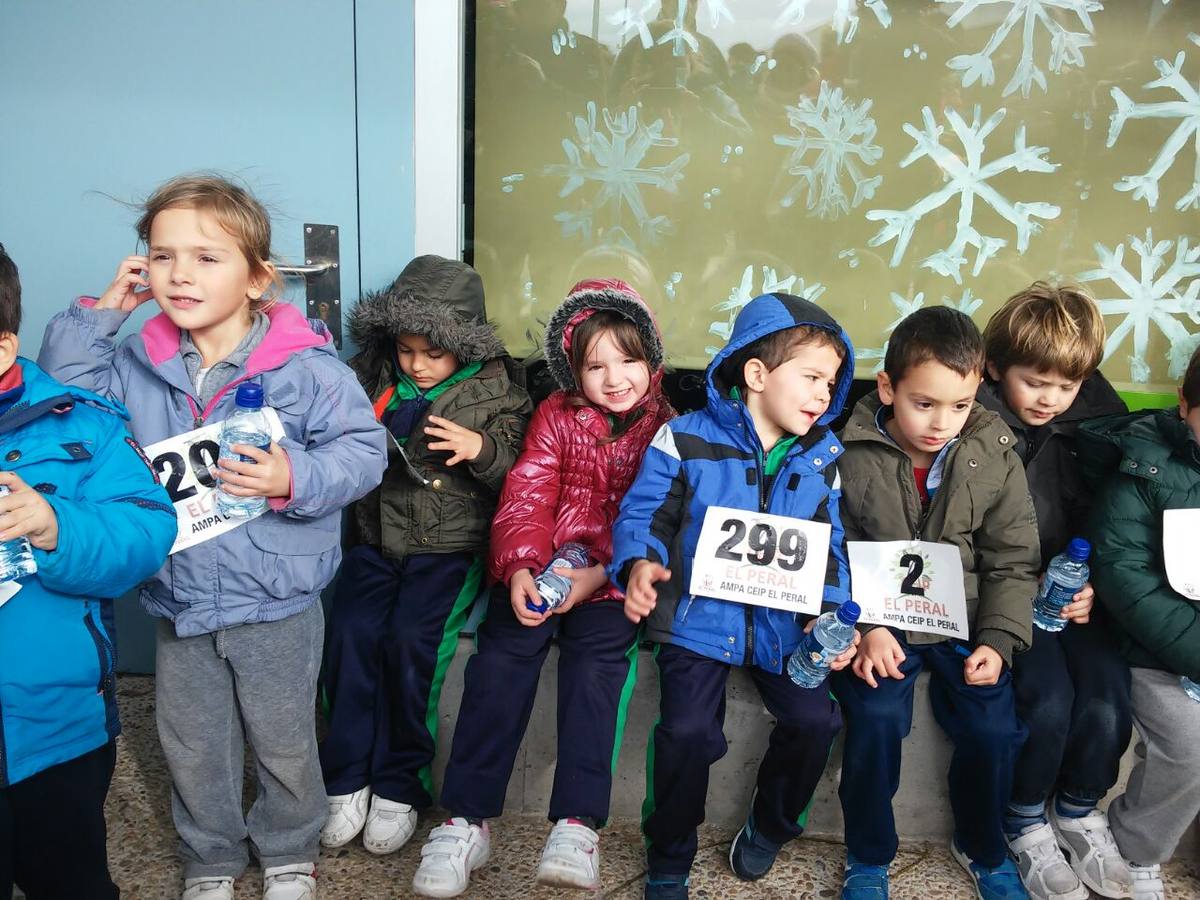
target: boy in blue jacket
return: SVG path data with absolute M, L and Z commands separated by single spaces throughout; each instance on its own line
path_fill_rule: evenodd
M 786 611 L 690 594 L 687 589 L 707 508 L 720 506 L 828 523 L 832 531 L 822 599 L 834 607 L 849 598 L 849 575 L 839 508 L 840 486 L 835 464 L 843 449 L 828 427 L 844 406 L 853 376 L 854 353 L 848 336 L 833 318 L 811 302 L 778 292 L 753 299 L 739 314 L 729 343 L 706 370 L 708 407 L 664 424 L 646 453 L 638 476 L 625 497 L 614 529 L 611 577 L 626 593 L 626 614 L 635 621 L 647 618 L 647 637 L 655 642 L 661 692 L 661 715 L 649 741 L 648 780 L 643 822 L 648 849 L 647 898 L 687 898 L 687 877 L 697 849 L 697 826 L 703 821 L 710 768 L 728 749 L 723 733 L 726 681 L 731 666 L 745 666 L 776 724 L 760 768 L 748 820 L 731 845 L 730 864 L 737 877 L 752 881 L 767 874 L 783 844 L 802 833 L 807 810 L 842 720 L 825 686 L 809 690 L 794 684 L 785 671 L 787 660 L 813 622 Z M 833 663 L 842 669 L 854 654 L 853 647 Z
M 177 529 L 174 511 L 136 443 L 125 433 L 126 410 L 93 394 L 57 383 L 30 361 L 17 356 L 21 309 L 18 270 L 0 245 L 0 466 L 0 482 L 10 493 L 0 497 L 0 543 L 27 537 L 38 572 L 0 585 L 0 900 L 10 899 L 14 882 L 31 898 L 116 898 L 120 893 L 108 874 L 103 806 L 115 764 L 115 739 L 120 730 L 116 706 L 112 600 L 155 572 L 171 548 Z

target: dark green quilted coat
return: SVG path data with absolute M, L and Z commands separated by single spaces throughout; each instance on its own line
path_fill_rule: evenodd
M 1200 605 L 1173 590 L 1166 579 L 1162 550 L 1163 510 L 1200 507 L 1200 448 L 1175 409 L 1100 418 L 1080 425 L 1077 441 L 1088 479 L 1100 490 L 1089 525 L 1089 538 L 1094 542 L 1091 579 L 1099 601 L 1106 607 L 1123 653 L 1132 666 L 1167 670 L 1200 681 Z M 1200 553 L 1200 535 L 1196 535 L 1196 548 Z

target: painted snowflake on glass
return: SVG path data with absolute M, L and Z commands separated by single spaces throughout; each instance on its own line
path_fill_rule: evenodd
M 1178 126 L 1166 140 L 1149 168 L 1144 174 L 1124 177 L 1114 185 L 1117 190 L 1131 192 L 1135 200 L 1145 199 L 1152 211 L 1157 203 L 1160 181 L 1189 142 L 1196 155 L 1192 175 L 1192 186 L 1174 204 L 1180 212 L 1200 207 L 1200 80 L 1190 82 L 1182 72 L 1186 52 L 1179 50 L 1173 64 L 1160 57 L 1153 62 L 1161 77 L 1144 85 L 1144 89 L 1169 88 L 1175 92 L 1179 99 L 1135 104 L 1119 87 L 1113 87 L 1110 92 L 1116 104 L 1116 111 L 1111 115 L 1107 146 L 1113 148 L 1127 120 L 1149 118 L 1180 120 Z M 1191 42 L 1200 47 L 1200 35 L 1193 33 L 1187 36 Z
M 1003 238 L 981 234 L 973 224 L 976 199 L 983 201 L 1015 228 L 1017 252 L 1024 254 L 1032 235 L 1042 229 L 1037 219 L 1055 219 L 1061 211 L 1059 206 L 1042 202 L 1009 201 L 990 184 L 989 180 L 1007 171 L 1051 173 L 1058 167 L 1046 159 L 1048 147 L 1026 147 L 1024 123 L 1017 127 L 1011 152 L 987 162 L 983 161 L 986 140 L 1004 118 L 1007 110 L 1000 108 L 981 124 L 981 110 L 977 105 L 970 125 L 954 109 L 945 110 L 945 118 L 963 148 L 962 157 L 941 143 L 945 128 L 937 123 L 929 106 L 923 108 L 924 129 L 905 123 L 904 130 L 915 142 L 914 148 L 899 164 L 903 168 L 927 156 L 941 171 L 945 184 L 904 210 L 872 209 L 866 213 L 867 220 L 883 220 L 885 224 L 867 243 L 874 247 L 896 239 L 890 265 L 895 268 L 902 259 L 919 220 L 956 197 L 960 208 L 955 234 L 949 246 L 927 257 L 921 265 L 961 283 L 961 267 L 968 262 L 965 256 L 968 246 L 977 249 L 971 273 L 977 277 L 987 261 L 1009 242 Z
M 1098 296 L 1097 303 L 1102 316 L 1124 316 L 1116 328 L 1110 329 L 1105 348 L 1105 360 L 1132 334 L 1133 354 L 1129 358 L 1132 381 L 1142 383 L 1149 381 L 1151 368 L 1146 357 L 1151 326 L 1156 326 L 1170 344 L 1166 355 L 1169 378 L 1178 379 L 1183 375 L 1192 352 L 1200 342 L 1200 333 L 1190 333 L 1178 316 L 1187 316 L 1193 324 L 1200 325 L 1200 247 L 1191 248 L 1186 237 L 1155 242 L 1148 228 L 1144 239 L 1130 235 L 1126 241 L 1141 262 L 1136 271 L 1124 265 L 1125 244 L 1118 244 L 1112 251 L 1098 242 L 1095 247 L 1100 267 L 1080 274 L 1081 282 L 1110 281 L 1124 297 Z M 1173 246 L 1174 258 L 1167 262 Z
M 671 230 L 672 224 L 667 216 L 650 216 L 642 192 L 643 186 L 675 194 L 689 158 L 685 152 L 664 165 L 652 166 L 646 165 L 646 156 L 654 148 L 676 147 L 678 140 L 663 136 L 663 121 L 659 119 L 648 125 L 639 122 L 637 107 L 631 106 L 626 112 L 612 113 L 606 108 L 602 110 L 603 130 L 598 127 L 596 103 L 588 102 L 586 117 L 575 117 L 576 139 L 566 138 L 561 143 L 568 162 L 545 166 L 544 174 L 567 178 L 558 195 L 565 198 L 591 182 L 598 186 L 596 192 L 577 209 L 557 213 L 554 218 L 561 223 L 563 236 L 581 234 L 585 240 L 630 245 L 637 244 L 624 229 L 624 215 L 626 208 L 632 214 L 642 240 L 651 242 Z M 605 222 L 598 225 L 596 218 L 605 213 Z
M 774 135 L 775 144 L 793 148 L 787 161 L 788 173 L 800 177 L 779 202 L 785 207 L 791 207 L 803 192 L 807 191 L 807 208 L 823 219 L 834 219 L 871 198 L 882 181 L 882 176 L 866 176 L 863 167 L 872 166 L 882 157 L 882 149 L 873 143 L 877 126 L 869 114 L 872 103 L 869 99 L 856 104 L 846 99 L 840 88 L 832 88 L 822 80 L 816 101 L 803 96 L 797 106 L 786 106 L 789 122 L 798 134 Z M 853 183 L 853 194 L 849 197 L 843 186 L 844 177 Z M 810 152 L 816 153 L 815 158 L 809 158 Z
M 924 292 L 917 292 L 911 299 L 894 292 L 890 292 L 890 299 L 897 312 L 897 317 L 882 330 L 885 339 L 881 348 L 855 348 L 855 360 L 867 362 L 875 361 L 872 372 L 877 373 L 883 369 L 891 334 L 902 321 L 924 305 Z
M 727 299 L 712 308 L 723 316 L 709 325 L 709 332 L 727 341 L 732 333 L 737 314 L 754 298 L 763 294 L 777 292 L 787 292 L 814 302 L 824 293 L 825 287 L 818 282 L 806 286 L 804 279 L 794 275 L 779 279 L 775 269 L 767 266 L 761 266 L 761 290 L 755 291 L 754 265 L 746 265 L 739 284 L 731 290 Z M 704 351 L 711 357 L 721 348 L 708 345 Z
M 883 28 L 888 28 L 893 20 L 885 0 L 864 0 L 860 3 L 850 0 L 836 0 L 831 22 L 839 44 L 852 42 L 860 22 L 856 10 L 861 5 L 870 10 Z M 781 11 L 775 22 L 777 27 L 796 27 L 804 24 L 808 8 L 812 0 L 783 0 Z
M 655 42 L 649 26 L 653 15 L 660 9 L 660 0 L 635 0 L 634 5 L 625 7 L 609 16 L 608 21 L 618 27 L 618 40 L 623 41 L 636 35 L 641 42 L 644 49 L 649 49 L 656 44 L 673 44 L 673 55 L 681 56 L 690 51 L 695 52 L 699 51 L 699 40 L 686 28 L 685 21 L 686 4 L 680 4 L 671 27 Z M 736 20 L 728 6 L 729 0 L 704 0 L 710 27 L 716 29 L 723 18 L 732 23 Z
M 954 27 L 979 8 L 998 5 L 1010 7 L 1005 16 L 980 52 L 955 56 L 947 62 L 948 67 L 962 72 L 962 86 L 968 87 L 977 81 L 986 86 L 995 83 L 993 57 L 1015 29 L 1021 34 L 1021 54 L 1016 68 L 1003 90 L 1004 97 L 1019 89 L 1024 97 L 1029 97 L 1033 83 L 1047 91 L 1046 73 L 1034 62 L 1036 36 L 1039 24 L 1048 34 L 1050 43 L 1048 69 L 1058 75 L 1065 66 L 1084 66 L 1083 49 L 1095 44 L 1093 37 L 1094 29 L 1090 13 L 1103 10 L 1103 4 L 1097 0 L 946 0 L 959 7 L 947 20 L 948 27 Z M 1069 31 L 1059 20 L 1072 13 L 1076 15 L 1085 31 Z
M 947 296 L 942 296 L 942 304 L 957 310 L 968 316 L 973 316 L 976 311 L 983 305 L 984 299 L 973 296 L 972 290 L 969 287 L 964 289 L 963 293 L 957 300 Z

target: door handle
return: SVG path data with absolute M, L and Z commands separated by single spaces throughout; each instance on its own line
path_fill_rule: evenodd
M 306 293 L 306 310 L 308 317 L 322 320 L 331 333 L 336 347 L 340 350 L 342 345 L 342 308 L 340 302 L 340 270 L 339 227 L 334 225 L 306 223 L 304 227 L 304 265 L 280 265 L 275 268 L 284 277 L 304 278 Z

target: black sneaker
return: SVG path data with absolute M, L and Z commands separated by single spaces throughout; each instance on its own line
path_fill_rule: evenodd
M 768 873 L 776 858 L 781 846 L 768 840 L 755 828 L 752 812 L 746 823 L 735 837 L 731 845 L 729 859 L 731 868 L 735 875 L 743 880 L 751 881 L 759 879 Z
M 646 878 L 644 888 L 644 900 L 689 900 L 688 877 L 648 872 Z

